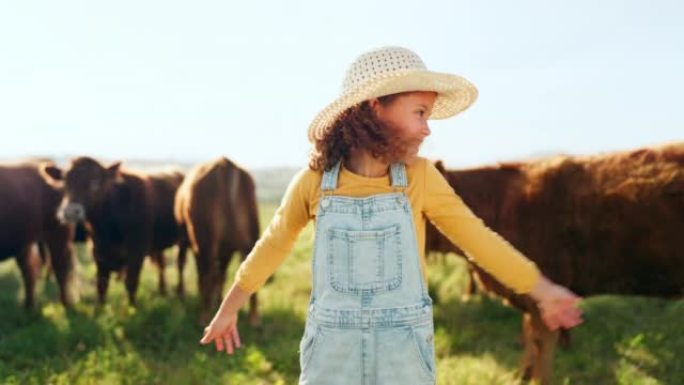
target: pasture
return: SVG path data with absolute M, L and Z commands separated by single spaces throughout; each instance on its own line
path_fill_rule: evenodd
M 123 282 L 112 279 L 106 306 L 96 306 L 95 265 L 84 245 L 78 246 L 81 301 L 69 312 L 59 304 L 54 277 L 39 280 L 36 310 L 27 312 L 20 306 L 23 293 L 21 277 L 13 259 L 0 264 L 0 384 L 295 384 L 299 373 L 298 345 L 303 329 L 309 292 L 311 237 L 312 226 L 308 226 L 299 239 L 292 254 L 276 273 L 274 281 L 260 291 L 261 328 L 253 330 L 243 323 L 240 329 L 244 347 L 233 357 L 198 344 L 203 326 L 197 323 L 199 309 L 194 259 L 190 256 L 186 271 L 187 297 L 181 302 L 173 290 L 177 280 L 173 249 L 167 251 L 167 282 L 170 294 L 162 298 L 157 292 L 157 276 L 148 259 L 144 264 L 137 308 L 128 306 Z M 554 384 L 684 384 L 684 334 L 681 329 L 684 312 L 684 301 L 606 296 L 597 296 L 584 301 L 585 323 L 572 332 L 572 347 L 558 350 L 554 367 Z M 515 374 L 520 353 L 519 339 L 520 317 L 518 312 L 503 306 L 498 299 L 476 296 L 465 302 L 461 299 L 467 280 L 465 263 L 453 254 L 430 261 L 430 290 L 435 303 L 436 344 L 438 385 L 518 384 Z M 275 209 L 275 204 L 261 204 L 261 228 L 266 226 Z M 238 262 L 236 257 L 229 269 L 230 283 Z

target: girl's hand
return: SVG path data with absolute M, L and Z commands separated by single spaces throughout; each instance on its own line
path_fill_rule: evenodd
M 234 350 L 240 347 L 241 345 L 240 339 L 237 327 L 237 312 L 232 312 L 222 315 L 220 311 L 204 330 L 204 334 L 200 342 L 202 344 L 208 344 L 213 341 L 215 342 L 217 351 L 225 350 L 227 354 L 233 354 Z
M 577 307 L 581 298 L 564 287 L 554 283 L 542 276 L 537 284 L 530 294 L 536 301 L 540 310 L 542 319 L 546 325 L 551 330 L 555 330 L 561 327 L 567 329 L 574 327 L 582 323 L 582 310 Z

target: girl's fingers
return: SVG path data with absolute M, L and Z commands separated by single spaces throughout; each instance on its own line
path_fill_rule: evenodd
M 213 341 L 215 344 L 217 352 L 225 350 L 227 354 L 233 354 L 236 348 L 240 348 L 241 343 L 237 327 L 234 325 L 227 330 L 224 334 L 220 335 L 210 327 L 204 328 L 204 334 L 200 342 L 202 344 L 207 344 Z
M 234 351 L 233 346 L 233 342 L 231 339 L 230 334 L 226 333 L 223 337 L 226 347 L 226 353 L 229 354 L 233 354 Z
M 554 327 L 558 327 L 571 328 L 578 325 L 583 321 L 581 317 L 582 313 L 581 309 L 580 309 L 568 303 L 560 305 L 548 314 L 550 321 L 548 325 L 551 330 L 555 330 Z
M 209 327 L 208 327 L 204 329 L 204 334 L 201 340 L 200 341 L 201 344 L 206 344 L 210 343 L 213 338 L 211 331 Z
M 549 317 L 547 321 L 547 325 L 551 331 L 558 329 L 559 325 L 558 320 L 557 322 L 556 317 L 552 316 L 553 317 Z
M 241 342 L 237 326 L 235 326 L 231 329 L 230 333 L 234 342 L 235 342 L 235 345 L 238 349 L 241 345 Z
M 571 314 L 571 322 L 573 327 L 578 325 L 582 323 L 582 320 L 581 313 L 582 312 L 576 311 Z
M 573 296 L 572 297 L 564 298 L 562 301 L 563 304 L 567 306 L 576 307 L 578 307 L 577 306 L 581 300 L 581 297 Z

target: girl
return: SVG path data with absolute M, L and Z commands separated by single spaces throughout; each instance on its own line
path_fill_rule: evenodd
M 314 146 L 308 167 L 294 177 L 270 225 L 236 274 L 236 279 L 210 324 L 205 329 L 201 344 L 215 342 L 217 350 L 231 354 L 241 344 L 236 324 L 238 311 L 252 293 L 260 287 L 289 253 L 300 231 L 310 219 L 316 220 L 312 267 L 312 290 L 304 334 L 300 346 L 301 384 L 435 384 L 432 303 L 427 291 L 424 251 L 426 218 L 430 221 L 475 262 L 518 293 L 528 293 L 538 302 L 548 328 L 570 328 L 582 322 L 577 296 L 542 276 L 536 266 L 477 218 L 456 194 L 432 163 L 417 155 L 421 144 L 430 133 L 427 120 L 451 117 L 469 107 L 477 98 L 477 89 L 461 76 L 428 71 L 420 58 L 407 48 L 385 47 L 364 53 L 351 64 L 344 81 L 342 95 L 320 113 L 309 127 L 308 136 Z

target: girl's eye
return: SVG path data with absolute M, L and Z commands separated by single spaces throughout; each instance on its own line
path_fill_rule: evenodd
M 418 110 L 417 113 L 421 116 L 423 116 L 425 112 L 426 111 L 420 110 Z

